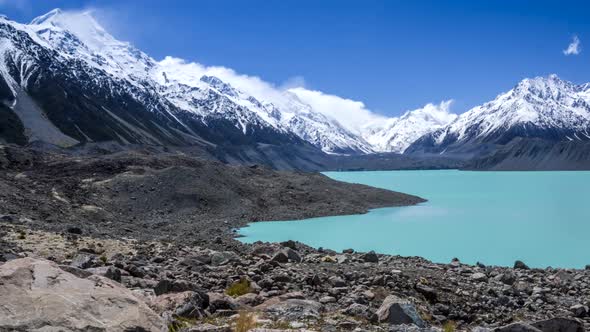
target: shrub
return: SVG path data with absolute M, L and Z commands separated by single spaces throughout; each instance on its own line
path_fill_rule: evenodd
M 256 326 L 256 317 L 254 313 L 250 313 L 243 311 L 241 311 L 238 316 L 235 322 L 235 327 L 234 332 L 246 332 L 251 330 L 255 328 Z
M 455 332 L 456 330 L 456 324 L 452 321 L 447 321 L 443 326 L 443 331 L 446 332 Z
M 248 293 L 251 292 L 250 282 L 247 279 L 243 278 L 241 280 L 229 286 L 226 290 L 226 294 L 233 297 L 237 297 Z
M 197 322 L 195 319 L 182 317 L 180 316 L 175 316 L 173 321 L 168 325 L 168 332 L 179 332 L 183 330 L 196 324 Z

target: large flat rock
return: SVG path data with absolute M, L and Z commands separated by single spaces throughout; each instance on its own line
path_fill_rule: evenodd
M 134 296 L 130 290 L 107 278 L 95 275 L 85 278 L 80 278 L 59 268 L 57 264 L 50 261 L 27 258 L 10 261 L 0 266 L 0 330 L 35 331 L 62 331 L 66 332 L 81 331 L 166 331 L 166 326 L 162 319 L 141 300 Z

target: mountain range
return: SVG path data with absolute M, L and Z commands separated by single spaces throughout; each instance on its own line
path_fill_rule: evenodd
M 126 145 L 197 147 L 226 162 L 264 163 L 277 168 L 319 169 L 347 167 L 347 161 L 353 160 L 356 166 L 365 155 L 368 165 L 385 156 L 393 163 L 413 158 L 426 168 L 425 160 L 432 160 L 431 167 L 445 167 L 439 161 L 448 159 L 459 160 L 468 167 L 492 168 L 509 154 L 513 160 L 520 155 L 506 150 L 521 148 L 526 140 L 542 141 L 543 146 L 565 145 L 576 158 L 566 156 L 558 168 L 584 168 L 586 145 L 590 140 L 590 84 L 577 85 L 561 80 L 555 75 L 525 79 L 493 100 L 459 115 L 449 112 L 450 101 L 410 111 L 398 117 L 371 116 L 370 121 L 353 126 L 330 114 L 308 98 L 309 92 L 302 88 L 282 89 L 257 81 L 226 78 L 222 71 L 184 62 L 170 57 L 157 61 L 128 43 L 115 39 L 87 12 L 71 13 L 56 9 L 23 25 L 4 17 L 0 18 L 0 141 L 22 145 L 43 142 L 65 147 L 88 143 L 113 141 Z M 545 149 L 546 153 L 559 153 L 559 149 Z

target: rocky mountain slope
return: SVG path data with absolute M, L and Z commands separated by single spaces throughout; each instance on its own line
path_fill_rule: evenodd
M 515 138 L 506 145 L 487 155 L 468 161 L 463 167 L 468 169 L 477 170 L 585 170 L 590 170 L 590 141 L 559 141 L 557 142 L 533 138 L 529 139 L 519 138 Z

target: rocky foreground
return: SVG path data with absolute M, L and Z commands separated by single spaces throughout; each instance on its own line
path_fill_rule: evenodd
M 457 261 L 439 265 L 420 258 L 314 249 L 297 242 L 242 244 L 234 239 L 233 229 L 250 221 L 288 219 L 340 213 L 361 213 L 373 207 L 419 203 L 421 198 L 356 185 L 342 184 L 319 175 L 280 173 L 255 167 L 232 167 L 175 155 L 125 154 L 97 156 L 52 155 L 4 146 L 0 154 L 0 331 L 306 331 L 584 331 L 590 329 L 590 270 L 530 269 L 521 261 L 512 268 L 464 265 Z

